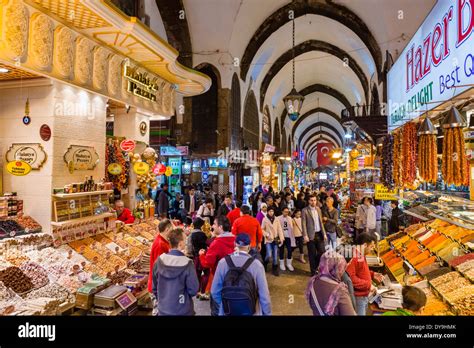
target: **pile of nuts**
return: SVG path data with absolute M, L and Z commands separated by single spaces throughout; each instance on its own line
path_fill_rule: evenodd
M 26 231 L 27 229 L 31 232 L 37 232 L 41 231 L 42 228 L 35 220 L 28 216 L 18 216 L 17 219 L 18 224 L 24 228 Z
M 83 283 L 76 277 L 72 276 L 62 275 L 57 281 L 58 284 L 64 287 L 70 291 L 70 292 L 75 293 L 79 288 L 83 286 Z
M 474 294 L 470 294 L 472 295 L 463 298 L 459 300 L 455 303 L 455 307 L 458 311 L 460 315 L 473 316 L 474 314 Z
M 454 271 L 442 275 L 431 280 L 431 284 L 436 287 L 444 283 L 446 283 L 456 279 L 457 278 L 461 277 L 459 273 Z
M 5 286 L 3 282 L 0 282 L 0 302 L 7 301 L 15 297 L 15 293 L 12 290 Z
M 15 292 L 19 294 L 27 292 L 33 289 L 34 285 L 31 280 L 20 268 L 16 267 L 9 267 L 4 270 L 0 272 L 0 279 L 6 286 L 10 288 Z
M 0 270 L 4 269 L 11 266 L 11 264 L 7 261 L 1 258 L 0 259 Z
M 441 294 L 445 295 L 453 291 L 466 286 L 470 285 L 470 282 L 466 279 L 462 277 L 459 277 L 452 281 L 445 283 L 442 284 L 436 287 L 436 288 Z
M 132 275 L 136 274 L 137 273 L 131 270 L 123 270 L 113 274 L 109 277 L 107 277 L 111 280 L 111 284 L 115 284 L 122 285 L 125 281 L 128 278 Z
M 47 285 L 40 289 L 35 290 L 31 292 L 27 295 L 26 299 L 34 299 L 46 297 L 47 298 L 53 298 L 58 299 L 61 303 L 65 302 L 74 303 L 75 301 L 75 297 L 70 291 L 58 284 L 54 283 Z
M 471 285 L 460 288 L 456 290 L 451 292 L 445 296 L 448 301 L 452 303 L 454 303 L 467 297 L 472 296 L 473 293 L 474 295 L 474 285 Z
M 13 265 L 18 267 L 25 262 L 29 261 L 29 258 L 20 251 L 21 250 L 15 249 L 8 249 L 8 250 L 5 255 L 5 260 L 12 264 Z
M 48 284 L 49 282 L 48 274 L 44 268 L 40 265 L 34 262 L 25 262 L 20 268 L 31 280 L 34 285 L 34 288 L 37 289 L 42 287 Z

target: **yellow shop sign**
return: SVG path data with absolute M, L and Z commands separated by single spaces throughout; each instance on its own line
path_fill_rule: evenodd
M 392 190 L 387 189 L 383 184 L 375 184 L 375 199 L 380 200 L 397 200 L 396 196 L 398 195 L 398 189 Z
M 150 169 L 149 165 L 147 163 L 143 162 L 136 162 L 133 167 L 135 173 L 139 175 L 144 175 L 148 173 Z
M 27 163 L 23 161 L 12 161 L 7 163 L 6 168 L 9 173 L 16 176 L 24 176 L 30 173 L 31 169 L 32 169 L 30 165 Z
M 118 163 L 112 163 L 108 166 L 108 170 L 109 174 L 114 175 L 119 175 L 121 174 L 123 170 L 121 165 Z

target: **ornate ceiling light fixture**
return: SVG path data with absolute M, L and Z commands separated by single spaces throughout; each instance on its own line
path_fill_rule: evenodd
M 288 95 L 283 98 L 287 112 L 291 121 L 295 121 L 298 119 L 302 106 L 305 97 L 298 93 L 295 88 L 295 20 L 293 12 L 292 25 L 292 89 Z

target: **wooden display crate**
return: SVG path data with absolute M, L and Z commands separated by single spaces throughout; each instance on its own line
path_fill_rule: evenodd
M 53 194 L 53 203 L 52 222 L 63 222 L 93 216 L 95 208 L 99 202 L 107 206 L 109 205 L 109 197 L 113 192 L 113 190 L 101 191 L 66 194 Z

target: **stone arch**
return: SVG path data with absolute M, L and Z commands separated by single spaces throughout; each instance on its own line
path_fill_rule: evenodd
M 373 84 L 371 92 L 370 109 L 370 115 L 379 115 L 380 113 L 380 101 L 379 96 L 378 89 L 376 84 Z
M 347 62 L 348 66 L 356 75 L 360 82 L 365 94 L 365 100 L 368 101 L 369 91 L 369 82 L 363 70 L 352 56 L 338 47 L 326 42 L 318 40 L 308 40 L 295 46 L 294 51 L 295 58 L 305 53 L 313 51 L 321 51 L 337 57 L 343 62 Z M 293 55 L 293 50 L 291 49 L 282 54 L 272 65 L 262 81 L 260 88 L 260 105 L 262 106 L 265 99 L 265 95 L 272 80 L 287 63 L 291 62 Z
M 216 72 L 216 68 L 209 64 L 202 64 L 195 69 L 210 77 L 212 81 L 212 84 L 210 88 L 206 93 L 192 97 L 192 142 L 194 152 L 201 153 L 213 153 L 217 152 L 218 118 L 217 120 L 218 110 L 218 87 L 220 84 L 219 80 L 220 76 Z
M 260 130 L 259 113 L 256 98 L 254 92 L 250 90 L 246 98 L 245 102 L 243 120 L 243 133 L 244 147 L 255 150 L 259 149 Z
M 232 78 L 231 93 L 231 105 L 230 118 L 231 116 L 230 125 L 230 148 L 236 150 L 242 148 L 241 125 L 241 97 L 240 84 L 238 76 L 235 72 Z
M 262 142 L 265 144 L 271 144 L 272 142 L 272 128 L 271 117 L 268 105 L 264 108 L 262 120 Z
M 180 11 L 184 11 L 184 6 L 182 0 L 171 1 L 167 0 L 156 0 L 156 4 L 160 13 L 169 43 L 180 53 L 177 60 L 182 64 L 188 67 L 193 67 L 192 43 L 188 24 L 186 16 L 180 18 Z
M 317 92 L 329 95 L 333 97 L 339 101 L 349 110 L 351 110 L 351 104 L 344 94 L 333 88 L 329 86 L 322 84 L 315 84 L 308 86 L 299 91 L 300 94 L 304 96 Z M 285 111 L 284 109 L 280 117 L 281 119 L 281 123 L 283 124 L 287 115 L 286 109 Z
M 285 154 L 287 153 L 287 140 L 286 131 L 284 126 L 282 126 L 281 139 L 282 139 L 281 144 L 281 152 Z
M 375 38 L 363 20 L 348 8 L 330 1 L 325 2 L 321 1 L 295 0 L 282 7 L 269 16 L 259 27 L 248 43 L 241 60 L 241 68 L 240 75 L 241 79 L 245 81 L 249 70 L 250 65 L 259 49 L 272 34 L 291 20 L 288 15 L 290 10 L 294 11 L 294 19 L 309 14 L 313 14 L 327 17 L 336 21 L 347 27 L 357 35 L 364 43 L 368 49 L 375 63 L 379 76 L 382 69 L 382 52 Z
M 333 112 L 325 108 L 324 108 L 318 107 L 320 108 L 315 108 L 308 111 L 297 119 L 294 124 L 292 130 L 292 136 L 295 136 L 296 131 L 299 126 L 306 118 L 318 113 L 318 112 L 326 114 L 332 117 L 339 122 L 340 122 L 340 120 L 336 113 Z
M 274 127 L 273 132 L 273 144 L 276 148 L 277 153 L 281 148 L 281 133 L 280 129 L 279 120 L 277 119 L 275 119 Z
M 304 130 L 301 134 L 299 138 L 299 143 L 302 148 L 305 148 L 306 143 L 312 138 L 307 139 L 305 143 L 301 145 L 301 141 L 305 136 L 308 133 L 312 130 L 319 127 L 324 127 L 329 129 L 335 133 L 336 134 L 337 134 L 341 144 L 343 144 L 343 139 L 339 132 L 336 128 L 329 124 L 325 122 L 315 122 L 309 127 Z M 323 131 L 320 132 L 323 133 Z

